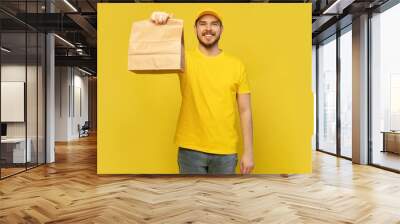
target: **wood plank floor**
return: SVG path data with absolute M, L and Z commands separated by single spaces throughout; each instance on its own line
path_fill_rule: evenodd
M 1 175 L 2 178 L 5 177 L 21 172 L 26 170 L 25 167 L 23 168 L 1 168 L 1 174 L 2 176 Z
M 314 153 L 314 172 L 310 175 L 292 175 L 287 178 L 277 175 L 257 175 L 229 177 L 180 177 L 176 175 L 122 175 L 100 176 L 96 175 L 96 137 L 90 137 L 67 144 L 57 144 L 56 163 L 40 167 L 0 181 L 0 223 L 180 223 L 330 223 L 366 223 L 377 224 L 400 223 L 400 175 L 368 166 L 352 165 L 350 161 L 345 160 L 321 153 Z

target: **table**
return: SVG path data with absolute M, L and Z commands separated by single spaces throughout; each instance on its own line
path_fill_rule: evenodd
M 1 147 L 2 152 L 1 153 L 2 159 L 6 159 L 6 163 L 22 163 L 31 162 L 31 148 L 32 142 L 30 138 L 24 139 L 26 138 L 7 138 L 5 139 L 1 139 Z M 27 142 L 26 153 L 25 152 L 25 139 Z
M 382 152 L 390 152 L 398 154 L 400 154 L 400 131 L 384 131 L 380 133 L 383 133 L 383 148 Z

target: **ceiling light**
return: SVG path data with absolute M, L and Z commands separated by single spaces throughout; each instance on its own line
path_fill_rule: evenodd
M 326 9 L 324 11 L 322 14 L 339 14 L 343 13 L 343 9 L 344 9 L 354 2 L 356 0 L 337 0 Z
M 60 36 L 56 34 L 53 35 L 68 45 L 74 48 L 75 48 L 75 45 L 74 45 L 70 42 Z
M 78 11 L 68 0 L 64 0 L 64 1 L 74 12 L 78 12 Z
M 79 70 L 84 73 L 89 75 L 92 76 L 93 74 L 89 72 L 78 67 L 78 71 Z
M 0 47 L 1 51 L 3 51 L 7 53 L 10 53 L 12 51 L 4 47 L 1 47 L 1 49 Z

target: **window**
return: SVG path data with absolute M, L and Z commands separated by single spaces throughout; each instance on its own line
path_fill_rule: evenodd
M 371 159 L 373 164 L 397 170 L 400 170 L 400 134 L 392 131 L 400 131 L 400 65 L 399 61 L 400 55 L 400 31 L 398 28 L 398 23 L 400 20 L 400 5 L 397 5 L 381 13 L 373 15 L 371 19 L 371 35 L 372 44 L 371 64 L 372 68 L 371 75 L 371 125 L 372 148 Z
M 331 37 L 324 43 L 320 44 L 318 50 L 318 113 L 318 149 L 324 151 L 332 153 L 336 153 L 336 84 L 336 36 Z
M 343 31 L 340 37 L 340 122 L 341 120 L 340 129 L 340 135 L 341 143 L 340 152 L 341 156 L 352 158 L 352 37 L 351 26 Z

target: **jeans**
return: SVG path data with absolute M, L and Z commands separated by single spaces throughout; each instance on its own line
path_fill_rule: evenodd
M 179 147 L 178 158 L 178 162 L 180 174 L 235 174 L 235 169 L 238 161 L 237 154 L 226 154 L 222 155 L 220 154 L 216 154 L 206 153 L 194 150 Z

